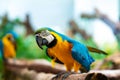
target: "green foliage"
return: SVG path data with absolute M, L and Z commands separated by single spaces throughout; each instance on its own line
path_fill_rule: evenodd
M 18 38 L 16 40 L 17 48 L 16 52 L 17 54 L 17 58 L 32 59 L 39 58 L 43 58 L 48 59 L 48 58 L 45 53 L 46 51 L 45 52 L 46 47 L 44 47 L 44 50 L 39 49 L 36 43 L 34 36 L 32 35 L 25 36 L 25 34 L 20 35 L 16 32 L 18 34 Z M 14 28 L 17 27 L 16 25 L 22 26 L 19 28 L 21 28 L 24 26 L 25 27 L 25 30 L 26 28 L 27 27 L 23 25 L 23 22 L 19 20 L 21 19 L 17 18 L 13 20 L 9 20 L 7 14 L 3 16 L 1 20 L 0 29 L 0 39 L 2 39 L 2 38 L 6 33 L 10 31 L 14 31 L 15 33 Z
M 1 57 L 0 59 L 0 72 L 2 72 L 3 68 L 3 62 Z
M 20 26 L 20 20 L 19 19 L 11 20 L 11 21 L 7 19 L 9 18 L 5 16 L 4 18 L 3 16 L 2 23 L 0 25 L 0 39 L 8 32 L 13 30 L 15 26 L 19 24 Z
M 3 73 L 2 75 L 3 71 L 3 67 L 4 69 L 2 58 L 0 58 L 0 80 L 4 80 L 2 79 Z
M 11 22 L 7 23 L 8 24 L 4 25 L 2 29 L 0 29 L 0 38 L 1 38 L 9 31 L 13 29 L 13 23 L 9 23 Z
M 17 54 L 16 58 L 21 59 L 30 59 L 43 58 L 49 60 L 49 59 L 46 54 L 46 48 L 44 45 L 44 50 L 39 49 L 39 48 L 36 43 L 34 36 L 35 35 L 31 35 L 25 36 L 25 34 L 21 35 L 18 34 L 18 38 L 16 40 L 17 48 L 16 52 Z M 5 16 L 2 20 L 2 23 L 0 25 L 0 41 L 4 35 L 10 31 L 14 31 L 15 33 L 14 28 L 17 26 L 15 25 L 19 25 L 21 29 L 23 26 L 26 27 L 22 24 L 21 24 L 20 20 L 18 18 L 14 20 L 7 20 L 9 19 Z M 2 80 L 3 70 L 4 70 L 3 61 L 1 57 L 0 60 L 0 80 Z M 17 34 L 17 31 L 16 32 Z
M 94 39 L 90 38 L 87 40 L 82 39 L 81 42 L 85 44 L 86 46 L 97 47 L 97 46 L 93 40 Z
M 42 58 L 48 59 L 48 56 L 47 58 L 45 51 L 46 53 L 45 49 L 46 51 L 46 47 L 45 46 L 43 50 L 41 50 L 37 45 L 35 39 L 33 35 L 28 35 L 30 36 L 25 37 L 27 38 L 23 37 L 19 37 L 17 40 L 17 58 L 24 58 L 29 59 Z

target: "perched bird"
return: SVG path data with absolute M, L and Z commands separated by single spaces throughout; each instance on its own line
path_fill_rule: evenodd
M 3 72 L 2 71 L 3 75 L 3 78 L 6 80 L 7 80 L 9 75 L 10 75 L 10 73 L 6 66 L 6 62 L 7 63 L 9 58 L 12 58 L 15 62 L 16 54 L 16 44 L 14 38 L 14 34 L 12 33 L 7 33 L 2 39 L 1 41 L 0 39 L 0 50 L 1 56 L 3 60 L 3 70 L 2 68 Z
M 5 35 L 0 42 L 0 51 L 2 55 L 2 58 L 5 60 L 9 58 L 15 58 L 16 56 L 16 44 L 14 38 L 12 34 L 9 33 Z
M 49 57 L 52 58 L 52 64 L 53 66 L 55 61 L 56 62 L 61 63 L 65 65 L 67 71 L 72 71 L 70 70 L 74 69 L 74 72 L 78 72 L 78 70 L 83 70 L 83 72 L 88 72 L 90 70 L 90 66 L 93 61 L 94 63 L 94 60 L 90 55 L 88 51 L 96 52 L 106 54 L 108 54 L 104 52 L 104 51 L 96 49 L 97 48 L 94 48 L 86 46 L 78 41 L 77 41 L 66 36 L 53 30 L 50 28 L 43 28 L 39 29 L 39 30 L 35 32 L 36 41 L 38 45 L 42 50 L 44 48 L 41 46 L 46 45 L 47 47 L 47 48 L 46 52 Z

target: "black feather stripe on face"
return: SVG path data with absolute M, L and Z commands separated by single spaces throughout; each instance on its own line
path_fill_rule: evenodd
M 53 47 L 57 44 L 57 40 L 54 36 L 54 40 L 46 46 L 49 48 Z
M 57 39 L 54 39 L 52 42 L 47 45 L 48 48 L 52 48 L 53 47 L 57 44 Z

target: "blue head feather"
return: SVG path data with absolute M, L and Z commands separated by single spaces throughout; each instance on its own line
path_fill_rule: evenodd
M 8 33 L 12 34 L 15 40 L 16 39 L 18 38 L 18 34 L 16 32 L 12 31 L 8 31 Z
M 58 35 L 62 37 L 63 40 L 73 41 L 74 40 L 62 34 L 57 32 L 54 30 L 50 28 L 46 27 L 47 30 L 57 33 Z

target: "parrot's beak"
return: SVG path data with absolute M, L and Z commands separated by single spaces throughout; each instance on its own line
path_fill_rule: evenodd
M 42 47 L 43 45 L 47 45 L 48 43 L 49 42 L 45 39 L 39 36 L 36 36 L 36 41 L 38 45 L 42 50 L 43 48 Z
M 11 40 L 14 44 L 15 40 L 12 36 Z

